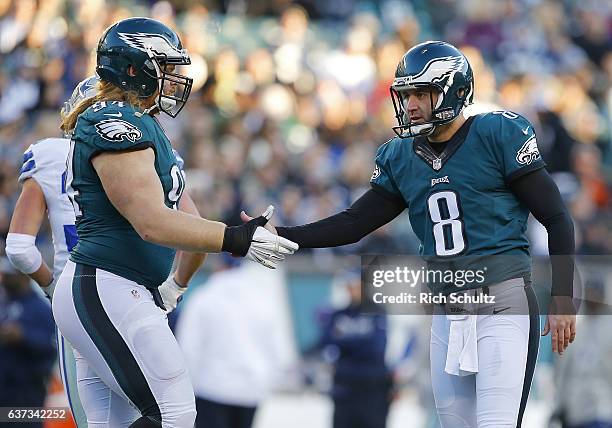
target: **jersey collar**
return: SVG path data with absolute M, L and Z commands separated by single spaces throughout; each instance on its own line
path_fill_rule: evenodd
M 439 153 L 434 149 L 425 136 L 419 136 L 414 138 L 413 147 L 415 154 L 431 167 L 435 171 L 439 171 L 462 144 L 465 140 L 475 116 L 470 116 L 449 141 L 439 144 L 444 145 L 444 149 Z

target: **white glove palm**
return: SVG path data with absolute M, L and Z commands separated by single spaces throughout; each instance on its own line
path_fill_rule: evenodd
M 245 258 L 259 263 L 271 269 L 275 269 L 279 262 L 283 261 L 286 255 L 291 255 L 300 248 L 298 245 L 292 241 L 274 234 L 262 227 L 257 227 L 247 254 Z
M 261 264 L 271 269 L 275 269 L 279 262 L 283 261 L 286 255 L 291 255 L 299 249 L 299 245 L 294 242 L 270 232 L 265 228 L 260 226 L 256 228 L 246 258 Z M 271 205 L 262 214 L 268 221 L 272 216 L 275 208 Z
M 159 287 L 158 289 L 162 298 L 164 305 L 166 309 L 166 313 L 172 312 L 177 306 L 183 295 L 187 289 L 187 287 L 181 287 L 174 279 L 173 275 L 170 275 Z

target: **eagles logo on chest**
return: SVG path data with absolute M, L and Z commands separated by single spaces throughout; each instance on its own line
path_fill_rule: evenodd
M 103 120 L 95 124 L 97 133 L 103 138 L 110 141 L 120 142 L 126 139 L 132 142 L 139 140 L 142 136 L 141 131 L 135 126 L 127 121 L 116 119 L 106 119 L 108 120 Z

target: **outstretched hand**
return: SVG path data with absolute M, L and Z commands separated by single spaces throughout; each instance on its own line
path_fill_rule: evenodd
M 297 244 L 291 241 L 278 235 L 275 228 L 268 223 L 273 214 L 274 210 L 273 206 L 269 206 L 261 216 L 255 218 L 248 216 L 245 212 L 241 212 L 241 219 L 245 222 L 239 226 L 230 226 L 226 227 L 224 238 L 223 250 L 230 252 L 235 255 L 239 255 L 263 265 L 271 269 L 275 269 L 279 263 L 283 261 L 287 255 L 291 255 L 300 248 Z M 249 249 L 245 248 L 246 243 Z
M 245 223 L 254 219 L 254 217 L 249 216 L 245 211 L 241 211 L 240 215 L 241 219 Z M 275 227 L 268 221 L 265 225 L 264 227 L 270 232 L 276 235 L 278 235 L 278 234 Z

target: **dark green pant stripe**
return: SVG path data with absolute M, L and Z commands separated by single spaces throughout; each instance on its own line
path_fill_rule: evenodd
M 528 344 L 528 351 L 524 381 L 523 386 L 522 396 L 517 424 L 517 428 L 521 428 L 523 418 L 532 382 L 537 360 L 540 336 L 539 328 L 540 330 L 539 309 L 537 299 L 532 287 L 529 284 L 525 289 L 529 310 L 530 324 Z
M 120 386 L 132 402 L 140 411 L 143 416 L 148 416 L 161 422 L 161 412 L 145 377 L 128 347 L 119 333 L 114 326 L 103 308 L 96 286 L 96 267 L 85 265 L 77 264 L 72 285 L 74 303 L 80 321 L 113 373 Z

